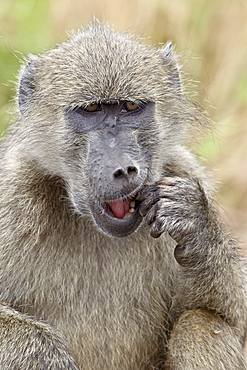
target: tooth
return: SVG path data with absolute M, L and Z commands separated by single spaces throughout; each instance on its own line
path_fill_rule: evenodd
M 134 208 L 130 208 L 129 211 L 130 215 L 131 214 L 135 212 L 135 209 Z
M 129 211 L 124 215 L 123 219 L 129 218 L 131 215 L 130 211 Z
M 130 203 L 130 207 L 133 208 L 135 208 L 135 201 L 131 201 Z

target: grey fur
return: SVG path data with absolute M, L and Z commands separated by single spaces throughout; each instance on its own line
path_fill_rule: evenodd
M 0 216 L 0 299 L 3 304 L 0 311 L 0 369 L 21 369 L 106 369 L 132 370 L 141 369 L 206 370 L 247 369 L 242 350 L 245 338 L 247 314 L 245 273 L 239 254 L 217 217 L 213 204 L 212 185 L 205 171 L 185 145 L 190 126 L 199 126 L 205 119 L 201 111 L 186 98 L 182 92 L 176 56 L 170 44 L 162 51 L 149 48 L 123 34 L 119 34 L 95 22 L 84 31 L 73 34 L 68 42 L 62 44 L 38 57 L 31 57 L 21 74 L 19 92 L 20 116 L 3 142 L 1 151 Z M 140 203 L 141 224 L 129 236 L 117 237 L 103 229 L 94 216 L 89 198 L 104 202 L 109 185 L 121 192 L 121 186 L 109 183 L 110 175 L 102 180 L 107 162 L 102 166 L 100 160 L 104 155 L 104 149 L 96 161 L 94 154 L 98 141 L 103 137 L 97 131 L 82 129 L 79 118 L 73 118 L 74 109 L 97 101 L 109 104 L 123 101 L 152 102 L 155 108 L 148 111 L 142 124 L 136 117 L 137 126 L 133 132 L 134 142 L 124 141 L 124 134 L 118 147 L 123 156 L 125 145 L 134 170 L 136 191 L 130 191 Z M 111 172 L 120 166 L 116 150 L 114 156 L 107 153 Z M 128 123 L 122 123 L 129 134 Z M 90 159 L 95 158 L 95 165 L 91 166 Z M 146 170 L 141 172 L 144 162 Z

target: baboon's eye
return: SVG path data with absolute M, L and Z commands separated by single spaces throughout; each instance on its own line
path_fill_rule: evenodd
M 124 104 L 123 104 L 121 112 L 124 113 L 128 112 L 137 111 L 140 107 L 140 105 L 139 104 L 132 101 L 128 102 L 124 102 Z
M 126 109 L 129 111 L 133 111 L 139 108 L 138 104 L 134 102 L 126 102 Z
M 99 110 L 100 108 L 100 104 L 98 103 L 93 103 L 85 107 L 85 111 L 88 112 L 94 112 Z

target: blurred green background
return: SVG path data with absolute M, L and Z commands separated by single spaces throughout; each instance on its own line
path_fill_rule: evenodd
M 66 31 L 86 25 L 96 16 L 102 21 L 114 26 L 117 31 L 128 31 L 142 37 L 146 43 L 162 43 L 171 39 L 182 56 L 182 63 L 189 76 L 196 82 L 197 100 L 208 110 L 210 115 L 217 123 L 215 131 L 202 139 L 195 150 L 204 158 L 204 163 L 212 169 L 215 178 L 219 183 L 219 192 L 218 196 L 222 217 L 226 219 L 234 234 L 243 244 L 247 244 L 247 84 L 247 0 L 110 0 L 0 0 L 0 130 L 3 134 L 11 119 L 11 113 L 14 109 L 14 92 L 20 64 L 29 53 L 38 53 L 66 39 Z

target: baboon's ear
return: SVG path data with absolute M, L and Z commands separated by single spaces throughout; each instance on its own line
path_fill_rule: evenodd
M 172 42 L 167 42 L 165 46 L 161 49 L 160 49 L 163 61 L 169 68 L 170 69 L 173 86 L 177 88 L 177 90 L 181 92 L 181 85 L 179 67 L 177 57 L 175 51 L 174 53 L 174 48 Z
M 18 101 L 19 105 L 20 112 L 23 114 L 25 113 L 32 102 L 33 100 L 33 96 L 35 88 L 35 73 L 40 61 L 38 57 L 34 56 L 30 56 L 30 57 L 26 65 L 23 69 L 21 73 L 19 85 Z

